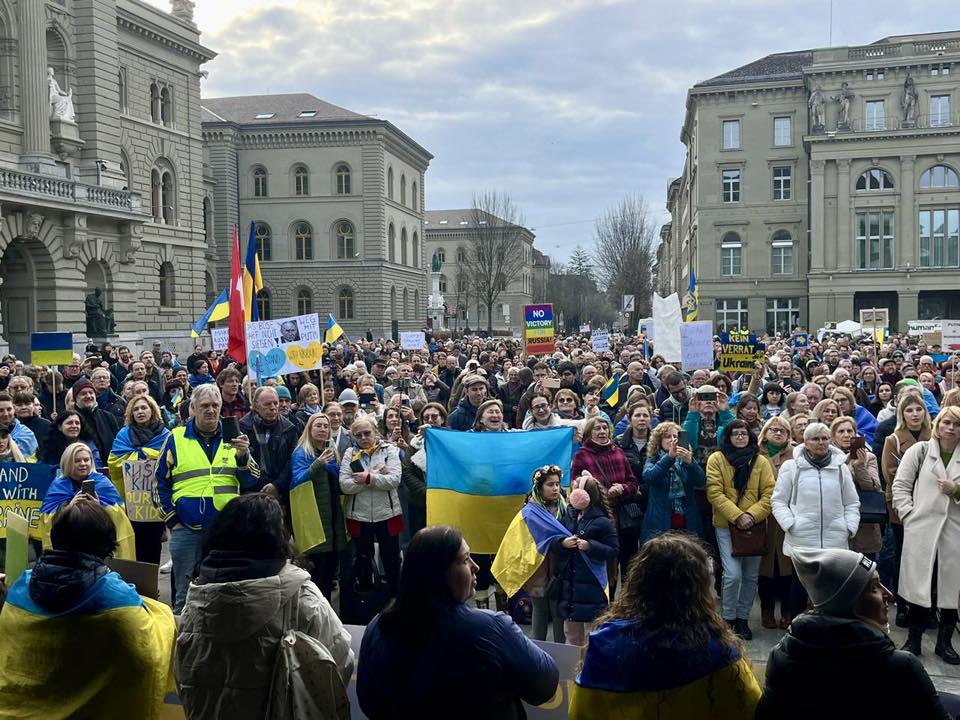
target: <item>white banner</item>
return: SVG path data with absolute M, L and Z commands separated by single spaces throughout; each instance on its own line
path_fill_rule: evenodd
M 215 329 L 211 329 L 212 346 L 214 350 L 226 350 L 228 344 L 229 328 L 217 328 Z
M 712 321 L 695 321 L 682 323 L 681 329 L 682 347 L 682 370 L 712 369 L 714 365 L 713 340 L 713 334 Z
M 931 333 L 941 331 L 941 321 L 937 320 L 912 320 L 908 322 L 908 334 L 911 336 L 920 336 L 926 333 Z
M 941 321 L 942 325 L 942 352 L 953 353 L 960 352 L 960 320 L 947 320 L 945 319 Z
M 594 353 L 608 352 L 610 350 L 609 339 L 609 334 L 607 330 L 596 329 L 591 335 L 591 346 Z
M 681 309 L 677 292 L 664 298 L 655 293 L 653 297 L 653 303 L 654 353 L 660 355 L 669 363 L 682 360 L 682 347 L 681 330 L 682 320 Z
M 323 354 L 322 338 L 318 316 L 312 314 L 271 320 L 245 323 L 248 374 L 259 382 L 263 378 L 306 371 L 320 367 Z

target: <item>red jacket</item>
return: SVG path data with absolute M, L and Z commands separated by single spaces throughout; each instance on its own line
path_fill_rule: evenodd
M 572 469 L 572 477 L 578 477 L 583 470 L 587 470 L 593 476 L 608 490 L 613 485 L 618 483 L 624 485 L 624 492 L 620 498 L 626 498 L 634 496 L 638 489 L 638 485 L 626 456 L 622 449 L 612 442 L 606 445 L 600 445 L 588 440 L 578 451 L 573 458 Z M 612 501 L 619 502 L 619 498 L 615 498 L 611 497 Z

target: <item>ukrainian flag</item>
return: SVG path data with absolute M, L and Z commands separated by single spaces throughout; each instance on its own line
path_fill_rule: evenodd
M 687 301 L 687 310 L 685 320 L 688 322 L 697 320 L 699 307 L 699 290 L 696 278 L 695 271 L 691 267 Z
M 194 324 L 191 333 L 191 337 L 198 337 L 204 330 L 209 323 L 214 322 L 228 318 L 230 313 L 229 304 L 229 296 L 225 288 L 217 297 L 205 312 Z
M 345 333 L 332 314 L 328 314 L 327 324 L 325 334 L 325 343 L 332 344 Z
M 534 470 L 546 464 L 555 464 L 561 467 L 565 478 L 569 476 L 572 457 L 573 428 L 567 427 L 540 431 L 472 433 L 430 428 L 426 430 L 427 474 L 427 526 L 450 525 L 460 528 L 473 553 L 495 554 L 529 490 Z
M 297 547 L 300 553 L 306 553 L 324 544 L 327 540 L 321 518 L 314 485 L 309 471 L 293 473 L 289 493 L 291 522 Z M 299 463 L 311 463 L 315 458 L 305 455 L 303 448 L 298 448 L 294 453 L 292 462 L 295 470 Z M 329 492 L 327 481 L 322 481 L 323 489 Z
M 70 365 L 73 360 L 73 343 L 72 332 L 43 332 L 41 333 L 31 333 L 31 363 L 35 365 L 45 365 L 49 366 Z
M 245 317 L 245 322 L 254 322 L 259 321 L 259 309 L 256 300 L 257 293 L 264 288 L 256 246 L 255 223 L 251 221 L 249 231 L 245 262 L 242 271 L 242 277 Z
M 611 379 L 607 382 L 601 390 L 601 402 L 606 403 L 609 407 L 616 408 L 619 404 L 619 384 L 623 373 L 615 373 Z

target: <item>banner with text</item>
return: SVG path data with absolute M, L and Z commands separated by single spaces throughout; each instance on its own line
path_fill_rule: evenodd
M 249 375 L 259 382 L 264 378 L 307 371 L 320 367 L 323 354 L 322 339 L 318 316 L 311 314 L 273 320 L 245 323 Z
M 949 353 L 955 353 L 960 352 L 960 320 L 945 320 L 941 320 L 942 326 L 942 351 Z
M 124 486 L 125 505 L 128 518 L 132 521 L 141 522 L 161 522 L 162 518 L 159 510 L 154 504 L 152 499 L 155 481 L 154 473 L 156 466 L 156 461 L 151 459 L 139 461 L 124 461 L 122 467 Z
M 527 355 L 547 354 L 555 351 L 556 347 L 553 308 L 552 304 L 524 305 L 524 325 L 523 330 L 524 348 Z
M 12 513 L 19 515 L 27 520 L 31 538 L 40 539 L 40 507 L 57 470 L 55 466 L 38 463 L 11 463 L 0 465 L 0 538 L 6 538 L 7 514 Z
M 215 328 L 211 330 L 212 346 L 214 350 L 226 350 L 228 343 L 229 328 Z
M 681 326 L 682 362 L 682 370 L 712 369 L 714 364 L 713 339 L 713 324 L 710 320 L 685 322 Z
M 720 359 L 719 372 L 753 372 L 756 362 L 765 360 L 765 344 L 759 341 L 753 333 L 725 332 L 720 334 L 722 349 Z
M 908 323 L 908 336 L 921 336 L 928 333 L 941 332 L 941 320 L 910 320 Z
M 406 350 L 423 350 L 427 348 L 427 345 L 424 332 L 420 331 L 421 332 L 400 332 L 400 343 L 402 348 Z
M 610 350 L 609 339 L 609 334 L 607 330 L 595 329 L 591 335 L 591 348 L 594 353 L 608 352 Z

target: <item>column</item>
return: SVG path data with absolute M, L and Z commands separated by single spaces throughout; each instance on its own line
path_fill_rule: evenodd
M 18 2 L 20 33 L 19 45 L 22 103 L 23 153 L 27 155 L 50 154 L 49 97 L 46 73 L 45 2 Z
M 837 181 L 836 236 L 835 240 L 838 262 L 836 266 L 841 270 L 850 270 L 854 264 L 853 249 L 854 244 L 850 232 L 850 159 L 839 159 L 837 163 Z
M 915 156 L 901 156 L 900 203 L 899 212 L 895 220 L 895 247 L 900 249 L 895 252 L 900 261 L 895 264 L 901 268 L 918 266 L 917 241 L 915 235 L 917 216 L 914 197 L 915 187 Z M 914 319 L 913 315 L 906 319 Z
M 825 268 L 824 210 L 824 170 L 825 162 L 821 160 L 810 160 L 811 181 L 810 204 L 810 230 L 811 272 L 823 272 Z

